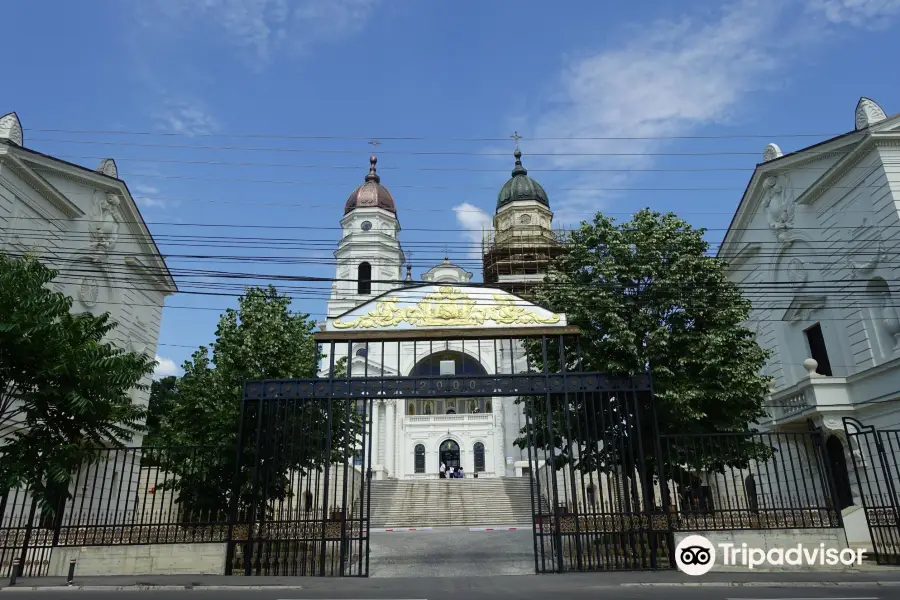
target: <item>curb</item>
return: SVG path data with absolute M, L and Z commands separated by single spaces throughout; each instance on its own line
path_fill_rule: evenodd
M 254 591 L 271 590 L 298 590 L 305 589 L 301 586 L 261 585 L 246 586 L 226 585 L 133 585 L 111 586 L 79 586 L 60 586 L 6 587 L 0 588 L 0 592 L 60 592 L 83 591 L 183 591 L 226 590 L 233 591 L 250 590 Z
M 524 526 L 508 526 L 486 527 L 470 527 L 469 530 L 471 532 L 481 532 L 504 531 L 515 531 L 522 530 L 531 529 L 531 526 L 528 525 Z
M 632 583 L 622 583 L 618 587 L 794 587 L 798 588 L 807 587 L 895 587 L 900 586 L 900 581 L 869 581 L 835 582 L 761 582 L 673 582 L 651 583 L 642 582 Z
M 415 527 L 413 528 L 382 528 L 376 529 L 364 530 L 364 533 L 403 533 L 410 532 L 427 531 L 431 531 L 434 529 L 431 527 Z

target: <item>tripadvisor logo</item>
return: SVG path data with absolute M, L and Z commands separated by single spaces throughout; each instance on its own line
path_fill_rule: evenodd
M 678 569 L 690 576 L 700 576 L 710 571 L 715 563 L 716 552 L 714 546 L 706 537 L 698 535 L 690 535 L 681 540 L 675 550 L 675 559 Z
M 724 566 L 740 566 L 751 570 L 760 566 L 861 566 L 866 549 L 834 548 L 826 548 L 824 542 L 814 546 L 795 545 L 791 547 L 766 549 L 747 546 L 749 544 L 721 543 L 715 545 L 702 535 L 688 535 L 675 548 L 675 559 L 678 569 L 690 576 L 700 576 L 710 571 L 716 563 L 717 553 L 721 558 L 720 563 Z

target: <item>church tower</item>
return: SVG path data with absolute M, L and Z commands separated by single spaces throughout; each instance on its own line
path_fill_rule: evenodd
M 399 241 L 400 226 L 392 194 L 381 183 L 381 179 L 376 170 L 377 158 L 373 155 L 370 159 L 370 168 L 364 182 L 348 198 L 345 204 L 345 215 L 341 221 L 342 236 L 334 255 L 337 263 L 336 279 L 332 284 L 331 295 L 327 305 L 328 317 L 335 317 L 375 297 L 399 286 L 402 279 L 401 273 L 404 257 Z
M 493 231 L 485 236 L 483 251 L 483 277 L 485 283 L 527 298 L 535 284 L 543 280 L 551 262 L 561 253 L 562 247 L 558 242 L 558 237 L 551 229 L 553 216 L 547 194 L 541 185 L 527 174 L 521 160 L 522 154 L 517 145 L 514 153 L 515 163 L 510 178 L 500 190 L 493 220 Z

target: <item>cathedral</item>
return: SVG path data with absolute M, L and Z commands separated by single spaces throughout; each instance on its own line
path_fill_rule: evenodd
M 430 302 L 463 302 L 489 313 L 495 306 L 506 306 L 528 311 L 535 323 L 564 324 L 565 317 L 530 304 L 525 298 L 545 274 L 550 261 L 561 251 L 558 236 L 552 229 L 553 218 L 547 193 L 538 182 L 527 175 L 518 146 L 510 179 L 499 190 L 492 230 L 484 232 L 482 248 L 484 285 L 472 283 L 473 274 L 452 262 L 449 256 L 416 278 L 401 243 L 400 209 L 377 172 L 377 158 L 373 155 L 364 182 L 347 197 L 341 222 L 342 234 L 335 254 L 337 271 L 328 302 L 326 321 L 320 324 L 322 331 L 372 327 L 372 319 L 399 305 L 414 307 Z M 462 469 L 467 477 L 523 476 L 530 468 L 526 452 L 514 444 L 524 424 L 523 409 L 510 398 L 434 398 L 400 400 L 376 399 L 372 411 L 372 454 L 369 461 L 375 479 L 437 478 L 441 464 Z M 348 344 L 342 356 L 323 357 L 319 372 L 327 374 L 333 360 L 347 359 L 349 376 L 489 375 L 515 372 L 525 367 L 524 349 L 515 341 L 468 340 L 428 343 Z M 485 321 L 484 327 L 503 326 Z

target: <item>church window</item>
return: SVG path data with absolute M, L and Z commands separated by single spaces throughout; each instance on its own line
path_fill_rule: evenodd
M 474 467 L 476 472 L 485 472 L 485 453 L 484 444 L 480 442 L 476 442 L 473 449 L 474 451 Z
M 372 223 L 369 221 L 363 221 L 361 225 L 361 229 L 364 231 L 370 231 L 372 228 Z
M 415 415 L 416 413 L 415 408 L 415 404 L 411 401 L 408 405 L 408 415 Z
M 365 348 L 360 348 L 356 350 L 355 355 L 358 357 L 364 358 L 367 357 L 367 349 Z
M 521 224 L 526 225 L 532 224 L 531 223 L 531 216 L 527 214 L 525 214 L 521 216 L 519 220 Z
M 433 402 L 429 400 L 425 402 L 424 407 L 424 414 L 427 415 L 432 415 L 434 412 L 434 406 Z
M 490 412 L 492 411 L 491 402 L 492 401 L 488 400 L 485 403 L 485 410 L 486 412 Z
M 804 331 L 806 336 L 810 352 L 810 356 L 818 363 L 816 370 L 817 373 L 824 376 L 832 376 L 832 372 L 822 329 L 820 323 L 815 324 Z
M 423 444 L 416 444 L 414 451 L 414 465 L 415 473 L 425 473 L 425 448 Z
M 358 283 L 358 294 L 363 295 L 371 294 L 372 288 L 372 269 L 370 263 L 366 262 L 361 262 L 358 268 L 358 275 L 357 279 Z

